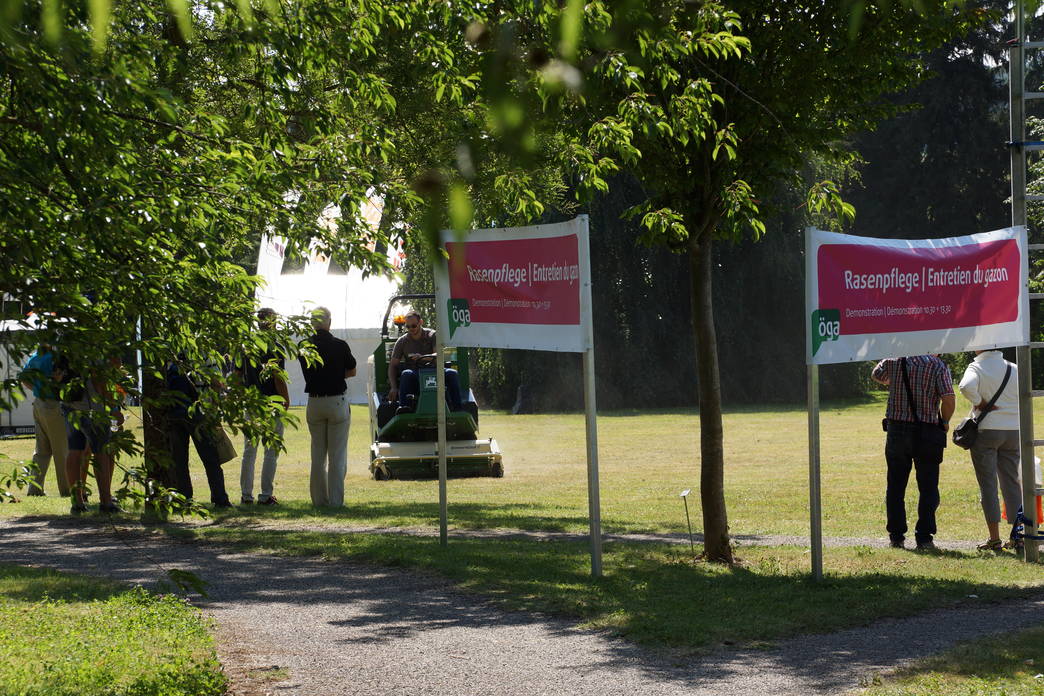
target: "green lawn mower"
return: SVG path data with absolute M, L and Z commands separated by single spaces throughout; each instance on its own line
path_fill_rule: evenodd
M 395 305 L 423 301 L 433 305 L 434 295 L 426 294 L 397 295 L 390 300 L 382 325 L 380 345 L 368 359 L 370 370 L 368 393 L 370 428 L 373 438 L 370 454 L 370 471 L 375 480 L 404 479 L 438 479 L 436 370 L 433 364 L 418 367 L 419 389 L 414 407 L 407 409 L 385 399 L 389 390 L 388 367 L 395 342 L 402 333 L 404 318 L 400 316 L 391 317 Z M 450 411 L 448 403 L 446 417 L 447 441 L 447 473 L 449 477 L 503 476 L 502 455 L 494 438 L 478 438 L 478 409 L 470 385 L 467 348 L 447 348 L 445 366 L 458 372 L 462 410 Z M 389 318 L 395 327 L 395 335 L 390 335 Z

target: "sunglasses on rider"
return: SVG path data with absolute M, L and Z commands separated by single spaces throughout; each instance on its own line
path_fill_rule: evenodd
M 419 327 L 418 323 L 411 324 L 407 323 L 405 326 L 407 330 L 411 330 Z

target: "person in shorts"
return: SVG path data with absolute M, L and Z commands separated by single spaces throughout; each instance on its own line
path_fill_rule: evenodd
M 111 485 L 115 462 L 114 457 L 107 447 L 111 439 L 113 422 L 119 427 L 123 422 L 123 415 L 119 407 L 119 398 L 115 389 L 109 389 L 104 380 L 96 375 L 81 376 L 70 364 L 66 356 L 61 355 L 53 373 L 61 388 L 62 410 L 66 424 L 68 453 L 65 461 L 66 477 L 70 484 L 72 502 L 70 514 L 79 515 L 87 512 L 86 499 L 86 450 L 91 452 L 100 503 L 98 511 L 108 514 L 119 512 L 121 508 L 112 500 Z

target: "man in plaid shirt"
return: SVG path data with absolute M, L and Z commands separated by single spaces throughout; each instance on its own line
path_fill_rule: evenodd
M 934 550 L 933 536 L 936 532 L 935 513 L 940 501 L 938 486 L 940 467 L 946 442 L 950 419 L 955 409 L 955 398 L 950 370 L 936 355 L 922 355 L 904 358 L 883 360 L 876 365 L 871 377 L 890 389 L 886 413 L 886 437 L 887 486 L 886 497 L 887 527 L 892 547 L 903 548 L 907 529 L 905 492 L 911 470 L 915 467 L 919 498 L 915 537 L 918 550 Z

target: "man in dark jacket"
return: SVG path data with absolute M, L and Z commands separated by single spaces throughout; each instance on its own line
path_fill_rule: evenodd
M 174 479 L 178 492 L 191 500 L 193 496 L 193 487 L 188 465 L 189 451 L 188 447 L 190 438 L 204 467 L 211 493 L 211 502 L 218 508 L 231 507 L 225 484 L 222 466 L 214 438 L 212 434 L 214 425 L 207 420 L 199 408 L 197 402 L 204 385 L 193 380 L 177 362 L 173 361 L 166 366 L 166 387 L 172 393 L 173 403 L 167 412 L 168 436 L 171 453 Z

